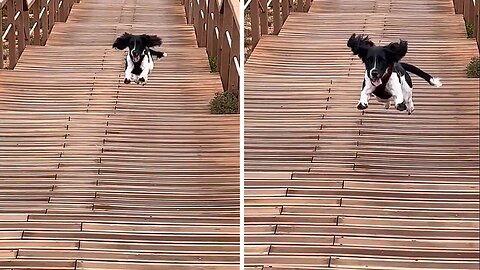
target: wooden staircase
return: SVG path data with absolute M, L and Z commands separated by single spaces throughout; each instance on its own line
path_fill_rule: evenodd
M 247 269 L 450 269 L 479 269 L 479 79 L 466 79 L 465 68 L 471 57 L 479 55 L 475 40 L 467 39 L 462 15 L 454 15 L 452 0 L 421 1 L 415 0 L 315 0 L 308 14 L 296 13 L 289 16 L 278 36 L 268 36 L 261 39 L 245 66 L 245 113 L 246 259 Z M 392 109 L 386 111 L 381 104 L 373 100 L 364 112 L 356 109 L 365 67 L 346 45 L 347 38 L 353 33 L 368 34 L 375 43 L 386 44 L 401 38 L 409 41 L 409 51 L 405 60 L 444 80 L 443 88 L 433 88 L 413 74 L 415 111 L 412 116 Z
M 211 74 L 205 49 L 197 47 L 193 27 L 186 24 L 183 8 L 180 2 L 168 0 L 85 0 L 75 5 L 67 22 L 56 24 L 46 46 L 28 46 L 15 69 L 0 73 L 0 269 L 239 269 L 239 116 L 210 115 L 207 104 L 215 92 L 223 91 L 218 74 Z M 159 60 L 146 86 L 123 85 L 124 52 L 111 49 L 113 39 L 125 32 L 157 34 L 163 38 L 167 58 Z

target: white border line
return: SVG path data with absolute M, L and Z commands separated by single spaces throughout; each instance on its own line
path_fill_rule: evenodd
M 244 174 L 244 59 L 244 0 L 237 0 L 241 2 L 240 3 L 240 12 L 239 16 L 240 20 L 239 25 L 240 23 L 240 64 L 241 68 L 239 73 L 240 77 L 239 88 L 240 108 L 240 269 L 243 270 L 245 265 L 244 257 L 244 244 L 245 246 L 244 237 Z

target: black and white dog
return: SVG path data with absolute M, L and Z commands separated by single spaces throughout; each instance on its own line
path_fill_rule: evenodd
M 350 47 L 354 55 L 358 55 L 365 65 L 366 69 L 360 99 L 357 106 L 359 110 L 367 109 L 369 99 L 373 95 L 381 102 L 385 103 L 385 108 L 388 109 L 390 105 L 390 101 L 393 100 L 398 111 L 402 111 L 406 110 L 410 115 L 414 110 L 414 106 L 412 98 L 412 93 L 413 87 L 412 80 L 407 71 L 413 73 L 427 81 L 430 85 L 438 87 L 442 86 L 441 81 L 418 68 L 410 64 L 398 62 L 406 55 L 408 49 L 407 42 L 402 40 L 390 44 L 385 46 L 377 46 L 370 40 L 368 36 L 352 34 L 346 45 Z
M 132 81 L 143 84 L 147 82 L 149 73 L 153 70 L 154 64 L 153 55 L 158 59 L 167 56 L 167 54 L 163 52 L 159 52 L 150 48 L 162 45 L 162 39 L 155 35 L 133 35 L 125 32 L 123 35 L 117 38 L 113 44 L 113 48 L 123 50 L 128 47 L 128 54 L 125 60 L 125 76 L 124 83 L 128 84 Z

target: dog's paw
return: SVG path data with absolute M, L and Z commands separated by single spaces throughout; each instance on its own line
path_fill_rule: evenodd
M 403 103 L 396 104 L 396 109 L 400 111 L 404 111 L 408 108 L 407 107 L 405 102 L 401 102 Z
M 146 83 L 146 79 L 142 77 L 138 79 L 138 83 L 139 83 L 143 85 L 147 84 Z
M 132 81 L 126 78 L 124 80 L 124 84 L 130 84 L 131 82 Z
M 359 110 L 363 110 L 368 108 L 368 104 L 364 104 L 360 102 L 357 104 L 357 109 Z

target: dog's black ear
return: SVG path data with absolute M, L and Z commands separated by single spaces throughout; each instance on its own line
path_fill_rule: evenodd
M 354 55 L 358 55 L 361 59 L 365 57 L 367 53 L 369 48 L 375 45 L 369 38 L 368 36 L 360 35 L 356 35 L 354 32 L 349 39 L 347 43 L 347 45 L 352 51 Z
M 406 54 L 408 50 L 408 45 L 407 41 L 401 40 L 399 41 L 401 42 L 395 42 L 391 43 L 388 45 L 384 46 L 385 49 L 387 53 L 388 60 L 391 62 L 397 62 L 401 60 Z
M 111 47 L 121 50 L 125 49 L 128 45 L 132 36 L 132 35 L 126 32 L 122 35 L 123 36 L 118 37 L 113 44 L 113 46 Z
M 145 42 L 145 46 L 148 47 L 152 47 L 159 46 L 162 44 L 162 40 L 156 35 L 147 35 L 143 34 L 145 35 L 141 35 L 142 40 Z

